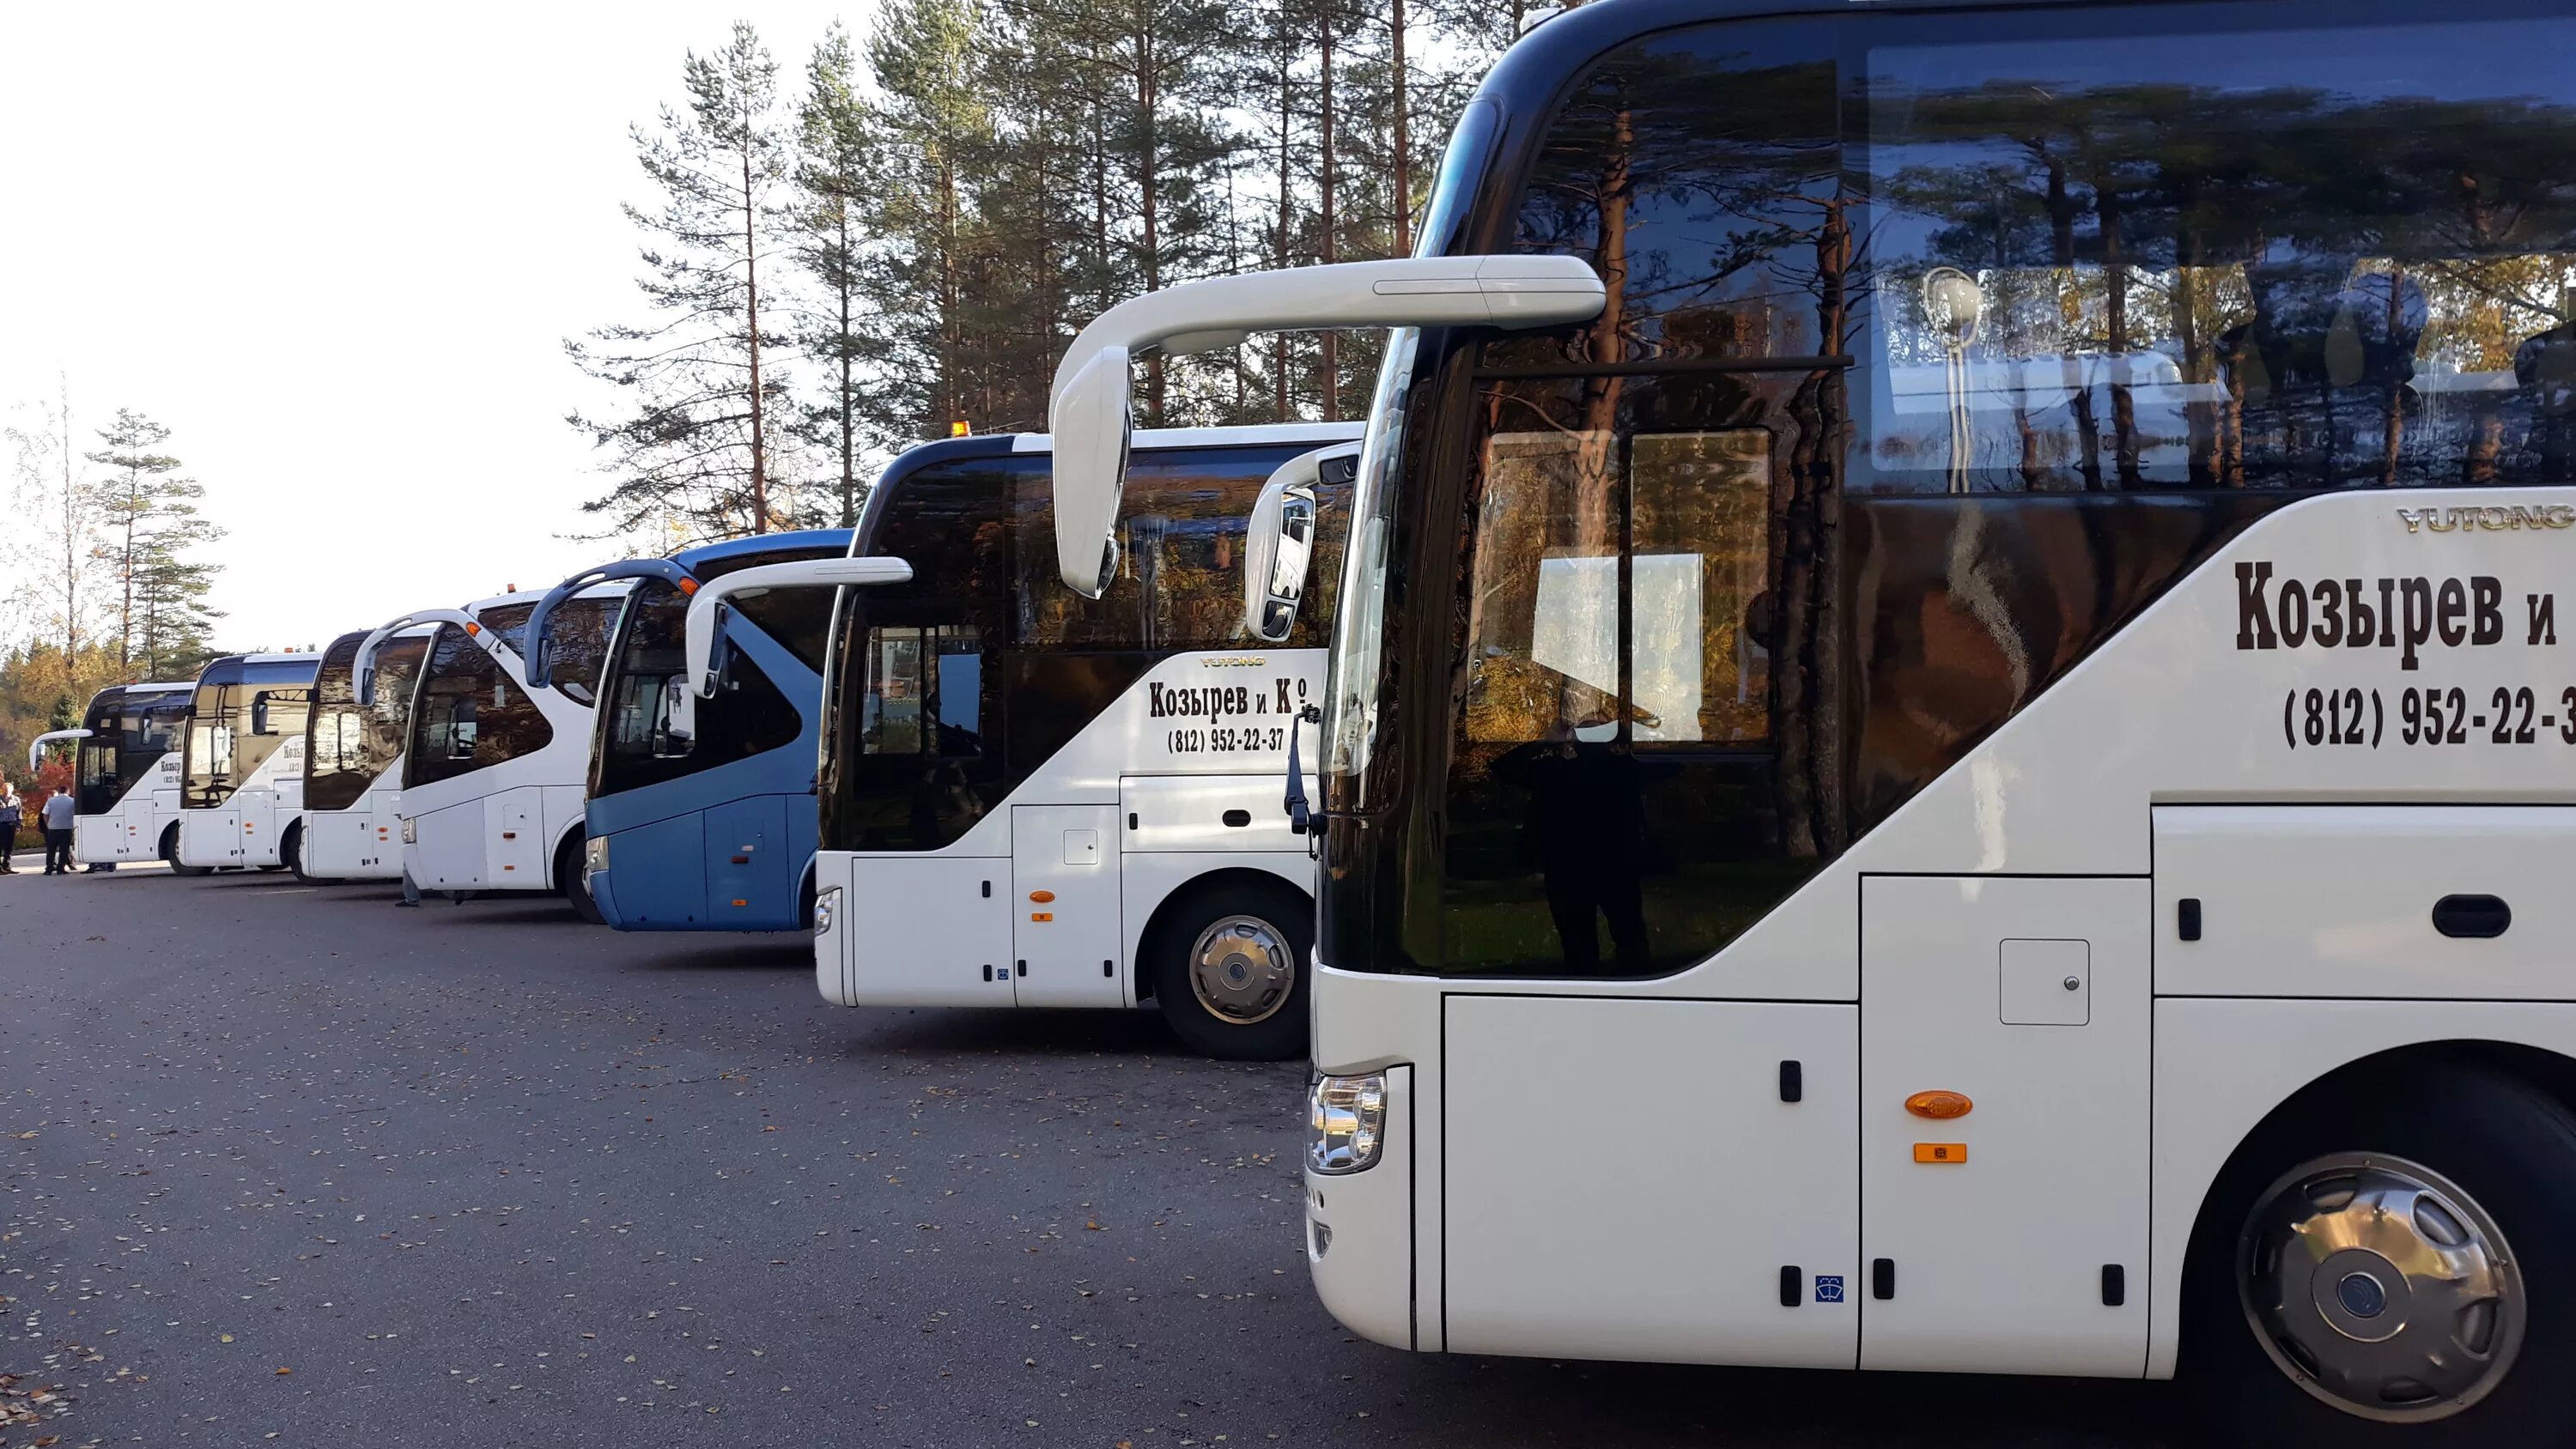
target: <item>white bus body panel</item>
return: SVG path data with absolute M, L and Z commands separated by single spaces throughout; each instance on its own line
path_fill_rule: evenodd
M 1138 1002 L 1137 964 L 1142 938 L 1163 902 L 1217 870 L 1256 870 L 1311 892 L 1313 871 L 1301 838 L 1287 831 L 1283 803 L 1288 731 L 1299 706 L 1321 696 L 1323 650 L 1309 648 L 1176 654 L 1159 661 L 954 843 L 931 852 L 821 852 L 816 862 L 818 889 L 841 883 L 850 927 L 816 935 L 817 985 L 825 999 L 844 1005 L 1120 1006 Z M 1229 826 L 1227 813 L 1240 810 L 1246 823 Z
M 400 812 L 403 759 L 399 754 L 385 772 L 374 779 L 350 806 L 336 811 L 307 810 L 305 814 L 302 853 L 307 874 L 328 880 L 398 879 L 403 871 Z
M 2566 998 L 2576 945 L 2576 806 L 2335 806 L 2156 806 L 2157 991 L 2164 995 L 2509 999 Z M 2492 895 L 2510 906 L 2510 929 L 2493 938 L 2447 938 L 2432 924 L 2434 904 L 2452 895 Z M 2197 940 L 2179 938 L 2179 903 L 2197 900 L 2201 923 Z
M 527 691 L 520 656 L 504 647 L 491 655 L 501 672 L 536 704 L 552 732 L 547 743 L 532 753 L 401 791 L 400 813 L 413 824 L 414 839 L 403 847 L 402 867 L 423 890 L 552 890 L 558 885 L 551 877 L 559 843 L 582 828 L 592 736 L 592 711 L 559 689 Z
M 1860 1330 L 1857 1014 L 1849 1005 L 1573 1000 L 1459 994 L 1446 1002 L 1448 1195 L 1473 1207 L 1448 1222 L 1446 1330 L 1449 1351 L 1544 1355 L 1571 1340 L 1606 1358 L 1848 1369 Z M 1781 1062 L 1798 1060 L 1805 1085 L 1798 1102 L 1782 1101 Z M 1782 1303 L 1782 1268 L 1799 1272 L 1797 1303 Z
M 75 817 L 74 845 L 77 858 L 85 864 L 148 862 L 159 859 L 162 834 L 178 820 L 182 762 L 181 751 L 174 748 L 161 755 L 148 772 L 134 782 L 107 813 Z
M 283 836 L 301 814 L 305 741 L 301 733 L 287 736 L 222 803 L 214 807 L 180 810 L 179 863 L 192 867 L 225 868 L 275 867 L 283 863 Z
M 2129 1303 L 2144 1299 L 2145 1351 L 2116 1365 L 2105 1340 L 2067 1341 L 2069 1305 L 2008 1322 L 2019 1290 L 1999 1281 L 1973 1354 L 1998 1370 L 2169 1374 L 2175 1361 L 2182 1247 L 2219 1164 L 2276 1105 L 2327 1071 L 2380 1049 L 2454 1039 L 2512 1041 L 2576 1058 L 2576 1005 L 2576 973 L 2535 964 L 2567 940 L 2565 904 L 2536 891 L 2568 857 L 2547 815 L 2464 815 L 2460 806 L 2575 806 L 2576 615 L 2562 637 L 2554 619 L 2576 532 L 2540 521 L 2576 510 L 2576 490 L 2340 492 L 2291 503 L 2251 525 L 1724 949 L 1687 970 L 1647 980 L 1515 978 L 1520 998 L 1862 1002 L 1865 877 L 2053 877 L 2131 894 L 2083 922 L 2097 991 L 2108 950 L 2124 972 L 2140 945 L 2154 954 L 2152 1254 L 2129 1260 Z M 2024 1161 L 2005 1141 L 2030 1128 L 2010 1100 L 1980 1096 L 1960 1082 L 2056 1083 L 2066 1028 L 1996 1029 L 1923 1037 L 1903 1055 L 1907 1079 L 1864 1078 L 1860 1217 L 1888 1225 L 1929 1174 L 1956 1174 L 1951 1194 Z M 1416 1068 L 1413 1216 L 1360 1217 L 1345 1178 L 1334 1253 L 1353 1237 L 1415 1232 L 1420 1347 L 1442 1347 L 1435 1328 L 1449 1294 L 1425 1245 L 1495 1205 L 1471 1199 L 1454 1220 L 1429 1195 L 1443 1179 L 1501 1174 L 1438 1136 L 1440 1078 L 1495 1068 L 1441 1057 L 1441 1000 L 1471 983 L 1334 971 L 1317 971 L 1314 1064 L 1327 1073 Z M 2273 611 L 2284 581 L 2361 580 L 2377 626 L 2365 645 L 2240 641 L 2240 566 Z M 2494 581 L 2498 627 L 2480 644 L 2474 612 L 2409 644 L 2406 621 L 2385 618 L 2379 579 L 2405 579 Z M 1716 1157 L 1641 1187 L 1640 1215 L 1689 1224 L 1778 1165 Z M 2461 886 L 2508 897 L 2518 924 L 2493 942 L 2441 939 L 2422 928 L 2433 900 Z M 2478 722 L 2433 744 L 2403 736 L 2406 692 L 2457 690 Z M 1682 1334 L 1660 1354 L 1547 1324 L 1543 1316 L 1518 1352 L 1694 1358 Z M 1888 1115 L 1923 1088 L 1965 1090 L 1979 1105 L 1969 1117 L 1900 1139 Z M 2359 692 L 2371 730 L 2307 734 L 2308 691 Z M 2178 956 L 2173 902 L 2196 891 L 2209 913 L 2206 953 Z M 1948 1264 L 1907 1256 L 1897 1268 L 1894 1308 L 1940 1283 Z M 2119 1101 L 2064 1140 L 2135 1130 L 2131 1085 L 2111 1082 Z M 2499 738 L 2494 693 L 2534 696 L 2533 735 Z M 1912 1141 L 1964 1142 L 1968 1162 L 1917 1166 Z M 2007 1241 L 2035 1228 L 2035 1204 L 1987 1219 L 1985 1231 Z M 2002 1010 L 2002 961 L 1980 954 L 1980 1009 Z M 1513 1070 L 1554 1076 L 1565 1061 L 1545 1038 Z M 2102 1306 L 2097 1276 L 2091 1305 L 2123 1345 L 2134 1309 Z M 2183 806 L 2276 809 L 2269 820 L 2159 810 Z M 2514 1005 L 2422 999 L 2492 991 L 2526 997 Z M 2217 928 L 2258 909 L 2274 919 L 2231 939 Z M 1971 1240 L 1948 1249 L 1962 1269 L 1990 1250 Z M 1917 921 L 1924 943 L 1969 927 Z M 2289 981 L 2303 1000 L 2254 1000 Z M 2150 923 L 2124 925 L 2150 891 Z M 2069 1264 L 2076 1245 L 2041 1233 Z M 2159 830 L 2179 854 L 2159 859 Z

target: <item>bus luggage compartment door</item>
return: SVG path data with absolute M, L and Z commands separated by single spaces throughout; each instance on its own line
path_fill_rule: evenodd
M 705 921 L 714 926 L 793 925 L 802 861 L 788 861 L 785 841 L 785 802 L 782 796 L 768 795 L 727 801 L 709 808 L 704 812 Z
M 1860 1357 L 1863 1369 L 2136 1376 L 2144 1372 L 2148 1324 L 2144 1292 L 2148 1266 L 2151 882 L 2143 878 L 1871 877 L 1863 879 L 1861 968 L 1863 1253 L 1872 1266 Z
M 1444 1004 L 1444 1162 L 1417 1162 L 1417 1171 L 1443 1173 L 1446 1350 L 1773 1367 L 1852 1367 L 1863 1309 L 1858 1255 L 1857 1012 L 1848 1005 L 1454 994 Z
M 1124 1002 L 1123 989 L 1116 963 L 1121 954 L 1119 871 L 1119 810 L 1113 805 L 1015 807 L 1013 811 L 1013 933 L 1017 1004 L 1025 1006 L 1118 1006 Z
M 848 857 L 849 892 L 833 934 L 850 942 L 849 1004 L 948 1007 L 1013 1005 L 1010 860 L 990 857 L 862 855 Z
M 489 845 L 490 881 L 496 887 L 534 890 L 546 888 L 547 858 L 543 827 L 543 793 L 541 787 L 523 786 L 504 791 L 487 804 L 486 820 L 492 835 Z

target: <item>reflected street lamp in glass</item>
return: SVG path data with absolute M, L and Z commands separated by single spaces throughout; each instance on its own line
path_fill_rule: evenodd
M 1949 492 L 1968 492 L 1968 468 L 1971 443 L 1971 420 L 1968 407 L 1966 351 L 1981 332 L 1984 304 L 1981 287 L 1973 277 L 1956 268 L 1944 266 L 1927 271 L 1921 284 L 1925 320 L 1946 347 L 1945 378 L 1949 406 L 1950 440 Z

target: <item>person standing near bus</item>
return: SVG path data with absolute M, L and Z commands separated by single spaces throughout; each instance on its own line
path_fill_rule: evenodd
M 18 833 L 23 821 L 24 803 L 9 780 L 0 779 L 0 874 L 16 873 L 10 859 Z
M 70 791 L 58 790 L 47 797 L 40 809 L 46 843 L 46 875 L 71 873 L 76 802 Z

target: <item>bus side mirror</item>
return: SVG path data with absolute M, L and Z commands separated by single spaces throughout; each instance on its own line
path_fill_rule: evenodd
M 685 679 L 673 675 L 665 680 L 657 718 L 650 732 L 650 751 L 653 757 L 665 759 L 685 757 L 694 747 L 690 728 L 674 728 L 674 720 L 689 712 L 692 727 L 694 697 Z
M 1115 576 L 1118 560 L 1115 531 L 1126 478 L 1131 431 L 1129 350 L 1121 345 L 1099 349 L 1061 390 L 1051 410 L 1054 475 L 1052 489 L 1060 575 L 1069 588 L 1086 598 L 1099 599 Z
M 733 648 L 728 632 L 733 610 L 728 602 L 719 600 L 714 607 L 713 634 L 703 676 L 698 684 L 698 693 L 711 697 L 719 691 L 730 687 Z
M 1243 578 L 1245 627 L 1253 636 L 1271 644 L 1284 642 L 1293 630 L 1310 562 L 1318 511 L 1311 454 L 1282 466 L 1265 485 L 1249 517 Z

